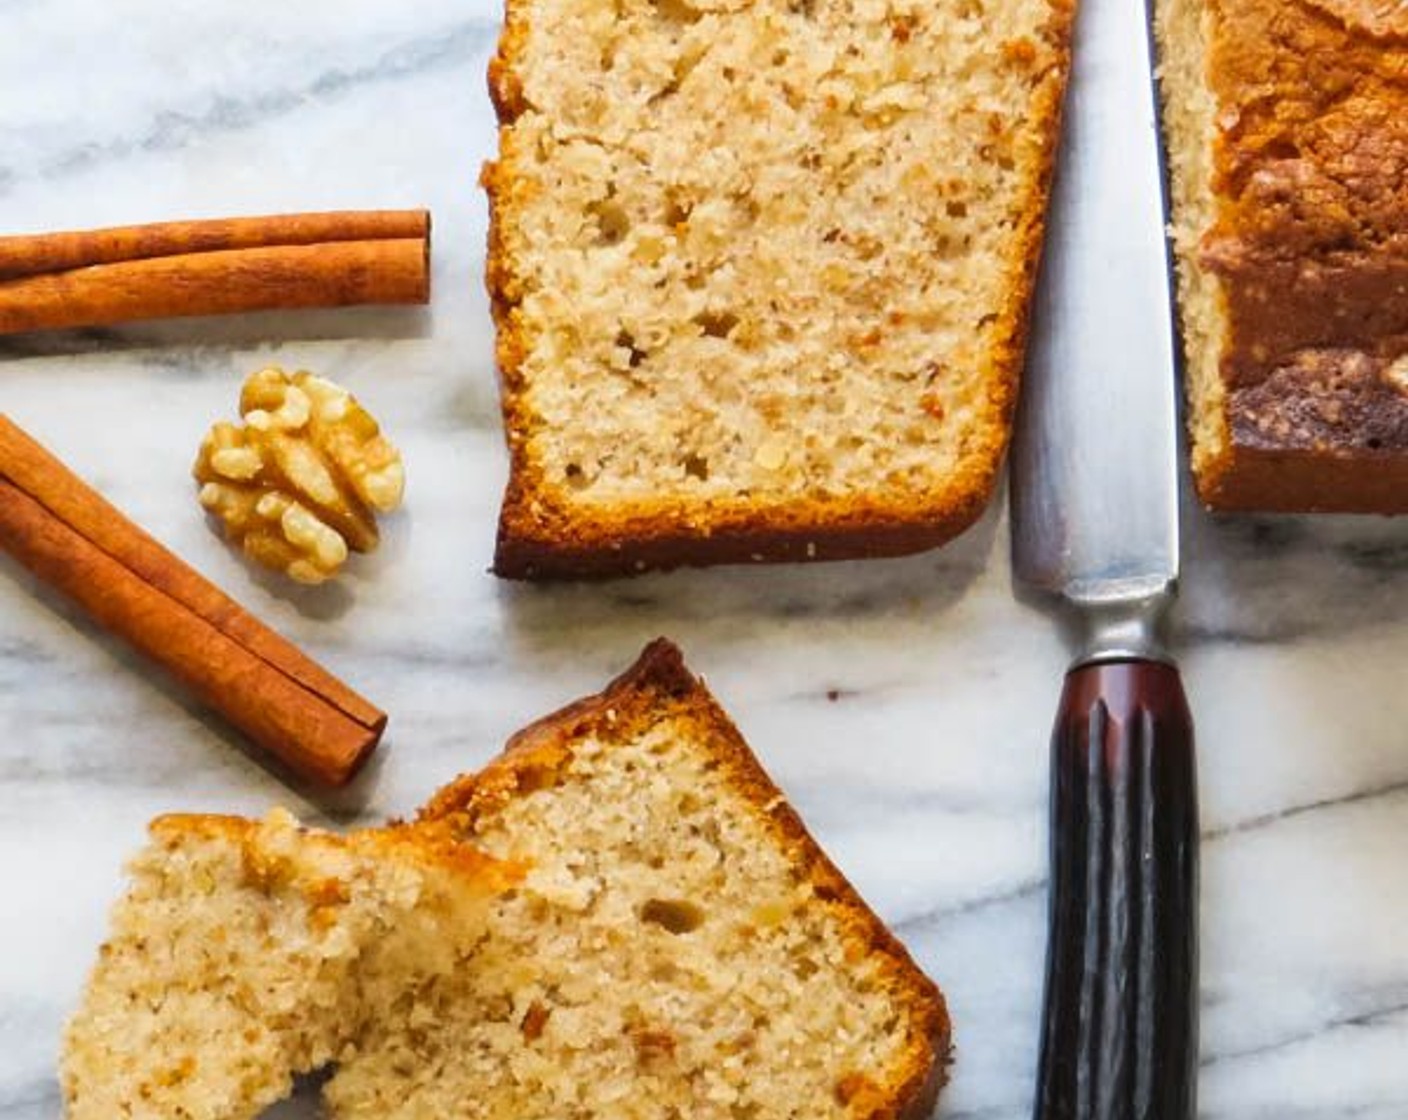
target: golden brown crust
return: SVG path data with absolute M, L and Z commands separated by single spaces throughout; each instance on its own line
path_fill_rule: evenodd
M 995 472 L 986 481 L 974 483 L 955 497 L 951 507 L 921 522 L 896 511 L 858 504 L 845 514 L 822 521 L 800 504 L 771 511 L 754 507 L 716 513 L 717 522 L 706 537 L 690 531 L 675 518 L 651 512 L 583 523 L 553 516 L 535 518 L 524 512 L 538 499 L 528 496 L 522 473 L 511 478 L 501 517 L 494 569 L 498 576 L 523 579 L 604 578 L 644 571 L 713 564 L 833 560 L 904 555 L 940 545 L 967 529 L 982 514 L 995 481 Z M 995 470 L 1000 455 L 989 463 Z
M 663 638 L 649 644 L 635 663 L 600 693 L 578 701 L 526 727 L 511 738 L 502 755 L 477 774 L 464 776 L 438 792 L 419 814 L 418 822 L 446 822 L 471 837 L 478 820 L 521 794 L 551 783 L 571 756 L 573 742 L 592 733 L 608 741 L 654 723 L 666 715 L 686 716 L 708 732 L 723 773 L 814 886 L 815 894 L 841 918 L 856 952 L 882 958 L 898 999 L 906 1004 L 914 1028 L 903 1068 L 882 1088 L 867 1120 L 921 1120 L 929 1116 L 945 1078 L 951 1050 L 951 1028 L 943 996 L 815 842 L 707 688 L 688 671 L 678 648 Z
M 1030 302 L 1041 253 L 1046 207 L 1068 71 L 1074 0 L 1050 0 L 1051 15 L 1042 36 L 1053 50 L 1054 63 L 1034 80 L 1031 108 L 1024 127 L 1040 140 L 1035 157 L 1028 162 L 1025 195 L 1018 207 L 1021 218 L 1010 239 L 1009 280 L 990 352 L 984 355 L 990 421 L 973 432 L 964 456 L 942 491 L 898 500 L 875 494 L 829 504 L 803 498 L 767 505 L 756 500 L 712 501 L 707 506 L 664 500 L 587 511 L 563 506 L 532 464 L 526 447 L 537 422 L 524 404 L 523 366 L 527 345 L 516 311 L 523 289 L 504 240 L 506 225 L 514 221 L 514 200 L 526 187 L 516 172 L 509 125 L 527 107 L 515 67 L 525 48 L 529 27 L 522 0 L 506 0 L 506 24 L 489 71 L 490 92 L 500 118 L 500 155 L 480 174 L 490 205 L 486 277 L 497 335 L 496 352 L 510 471 L 501 513 L 493 571 L 501 577 L 518 579 L 599 578 L 673 567 L 733 563 L 832 560 L 902 555 L 935 547 L 961 534 L 980 517 L 994 491 L 1008 441 L 1026 343 Z
M 1408 17 L 1403 6 L 1368 0 L 1210 0 L 1211 29 L 1206 60 L 1207 81 L 1217 103 L 1218 130 L 1212 153 L 1217 213 L 1199 248 L 1196 264 L 1218 279 L 1227 323 L 1219 373 L 1226 389 L 1221 413 L 1228 447 L 1194 461 L 1199 494 L 1212 509 L 1408 513 Z
M 1270 451 L 1233 447 L 1227 456 L 1208 465 L 1195 476 L 1201 501 L 1210 509 L 1223 512 L 1338 513 L 1387 514 L 1408 512 L 1408 456 L 1377 462 L 1365 456 L 1343 456 L 1321 451 Z

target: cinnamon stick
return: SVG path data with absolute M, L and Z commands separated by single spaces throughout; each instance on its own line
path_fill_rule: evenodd
M 425 210 L 407 211 L 360 211 L 179 222 L 38 235 L 0 237 L 0 334 L 118 323 L 142 319 L 365 304 L 424 304 L 430 297 L 430 217 Z
M 431 220 L 426 210 L 381 210 L 313 213 L 170 222 L 34 235 L 0 236 L 0 280 L 65 271 L 88 266 L 188 254 L 276 246 L 310 245 L 344 241 L 429 240 Z
M 4 415 L 0 413 L 0 546 L 46 583 L 68 595 L 99 623 L 163 666 L 205 703 L 302 777 L 327 785 L 344 785 L 374 749 L 386 725 L 386 715 L 276 634 L 117 511 Z

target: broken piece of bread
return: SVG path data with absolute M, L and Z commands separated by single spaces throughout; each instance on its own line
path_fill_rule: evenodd
M 512 0 L 490 83 L 502 122 L 499 157 L 483 174 L 492 209 L 488 261 L 511 471 L 500 521 L 495 572 L 515 578 L 605 575 L 673 565 L 894 554 L 936 545 L 968 527 L 988 502 L 1008 439 L 1068 58 L 1072 0 L 993 0 L 939 4 L 903 0 Z
M 251 1120 L 291 1091 L 294 1077 L 335 1061 L 370 1020 L 386 1015 L 402 994 L 430 977 L 450 971 L 481 932 L 485 896 L 508 880 L 508 873 L 463 844 L 445 844 L 438 830 L 378 829 L 341 836 L 301 828 L 290 815 L 277 811 L 261 822 L 219 816 L 167 816 L 152 823 L 149 843 L 129 865 L 130 888 L 112 913 L 111 932 L 64 1039 L 61 1077 L 69 1120 Z
M 800 1116 L 852 1120 L 927 1117 L 945 1073 L 950 1029 L 941 995 L 825 856 L 705 687 L 684 668 L 678 649 L 662 640 L 603 692 L 521 731 L 499 760 L 439 793 L 422 814 L 475 848 L 528 866 L 522 884 L 490 902 L 484 941 L 455 972 L 433 978 L 396 1012 L 370 1025 L 323 1091 L 333 1116 L 348 1120 L 388 1120 L 448 1116 L 487 1120 L 566 1116 L 607 1120 L 779 1120 Z

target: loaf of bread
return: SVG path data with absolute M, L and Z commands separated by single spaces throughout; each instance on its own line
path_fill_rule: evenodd
M 1203 502 L 1214 509 L 1408 513 L 1408 78 L 1408 5 L 1385 0 L 1158 0 L 1158 34 L 1172 177 L 1194 477 Z
M 608 689 L 526 729 L 490 767 L 445 789 L 424 809 L 423 822 L 445 823 L 473 848 L 529 867 L 521 886 L 491 902 L 486 937 L 463 967 L 424 986 L 411 1013 L 387 1017 L 342 1064 L 324 1090 L 333 1116 L 348 1120 L 576 1117 L 597 1120 L 829 1120 L 921 1120 L 929 1115 L 946 1066 L 950 1030 L 940 994 L 819 849 L 710 694 L 683 666 L 678 649 L 660 641 Z
M 355 1042 L 367 1022 L 391 1014 L 407 990 L 453 968 L 481 933 L 486 895 L 513 883 L 512 869 L 496 866 L 465 845 L 446 843 L 441 829 L 364 831 L 344 837 L 300 828 L 290 815 L 277 811 L 261 822 L 215 816 L 168 816 L 152 823 L 149 844 L 129 865 L 131 887 L 112 913 L 111 932 L 64 1039 L 61 1075 L 68 1120 L 252 1120 L 290 1092 L 295 1076 L 321 1068 Z
M 511 471 L 501 516 L 495 570 L 508 578 L 598 575 L 710 562 L 820 559 L 908 552 L 940 543 L 971 524 L 990 497 L 1008 437 L 1067 63 L 1071 0 L 563 0 L 509 0 L 506 26 L 489 78 L 501 121 L 499 160 L 484 169 L 492 216 L 488 261 Z

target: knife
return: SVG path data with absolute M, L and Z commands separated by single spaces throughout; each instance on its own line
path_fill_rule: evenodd
M 1073 60 L 1030 352 L 1014 439 L 1011 486 L 1013 564 L 1019 587 L 1053 603 L 1074 637 L 1075 657 L 1067 674 L 1052 737 L 1049 929 L 1040 1056 L 1034 1114 L 1037 1120 L 1191 1120 L 1195 1112 L 1197 1055 L 1197 808 L 1192 723 L 1179 675 L 1162 633 L 1179 574 L 1177 401 L 1169 259 L 1148 9 L 1128 0 L 1082 0 L 1077 14 Z

